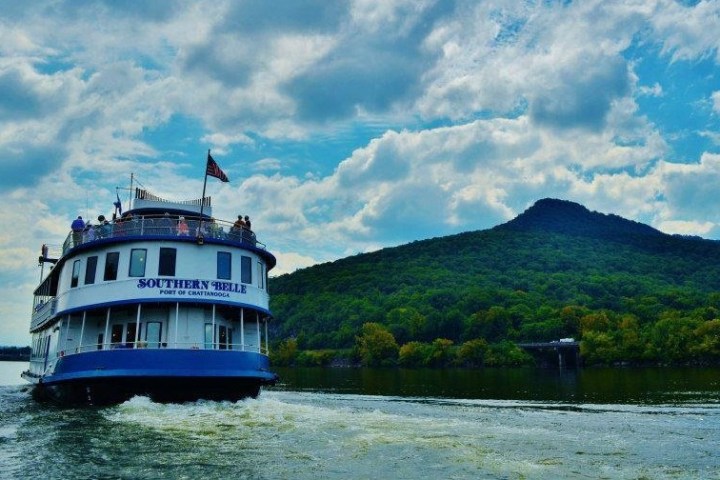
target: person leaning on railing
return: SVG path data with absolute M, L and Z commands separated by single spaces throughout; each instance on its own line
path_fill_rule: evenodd
M 223 228 L 213 219 L 210 224 L 209 226 L 209 230 L 211 237 L 216 238 L 222 238 L 223 236 Z
M 88 222 L 85 226 L 85 228 L 83 234 L 83 242 L 89 242 L 95 240 L 96 235 L 95 228 L 95 227 Z
M 107 238 L 111 236 L 112 231 L 112 227 L 103 215 L 99 215 L 98 218 L 99 225 L 96 228 L 96 238 Z
M 187 236 L 189 233 L 189 228 L 183 216 L 180 216 L 177 225 L 177 235 L 180 236 Z

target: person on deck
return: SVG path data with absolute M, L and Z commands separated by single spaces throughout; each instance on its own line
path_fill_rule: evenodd
M 180 216 L 179 219 L 177 226 L 177 235 L 181 236 L 180 235 L 184 236 L 189 235 L 189 228 L 183 216 Z
M 242 215 L 238 215 L 238 219 L 234 222 L 233 226 L 233 230 L 236 231 L 240 232 L 245 226 L 245 222 Z
M 241 239 L 243 231 L 245 227 L 245 223 L 242 215 L 238 215 L 237 219 L 234 223 L 230 230 L 230 239 Z
M 112 231 L 112 227 L 104 216 L 105 215 L 99 215 L 97 221 L 98 219 L 97 234 L 97 238 L 110 238 Z
M 94 226 L 90 224 L 89 220 L 85 226 L 84 233 L 83 231 L 83 236 L 84 242 L 89 242 L 95 240 L 96 234 Z
M 85 224 L 81 216 L 79 216 L 72 222 L 71 226 L 73 241 L 73 246 L 76 246 L 82 243 L 82 237 L 85 226 Z
M 164 235 L 171 235 L 173 228 L 173 222 L 168 212 L 165 212 L 163 216 L 160 220 L 161 229 L 160 233 Z
M 216 219 L 212 219 L 209 228 L 211 237 L 214 238 L 221 238 L 223 237 L 223 233 L 222 228 L 215 220 Z

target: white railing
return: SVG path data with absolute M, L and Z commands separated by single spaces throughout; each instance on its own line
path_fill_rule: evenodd
M 144 236 L 165 237 L 176 237 L 220 239 L 243 244 L 249 244 L 264 250 L 266 246 L 257 240 L 254 232 L 246 228 L 235 228 L 233 223 L 221 220 L 204 219 L 188 216 L 182 221 L 176 216 L 142 216 L 138 217 L 127 217 L 97 225 L 89 225 L 81 232 L 70 232 L 63 244 L 62 253 L 63 255 L 76 246 L 104 239 L 115 238 Z
M 237 343 L 229 344 L 216 344 L 207 348 L 204 343 L 192 342 L 153 342 L 140 341 L 136 342 L 130 342 L 94 344 L 85 344 L 79 347 L 72 347 L 65 350 L 61 350 L 57 352 L 56 357 L 68 356 L 79 353 L 103 350 L 121 350 L 144 349 L 158 349 L 203 350 L 234 351 L 244 351 L 264 354 L 267 355 L 268 351 L 267 345 L 245 344 L 245 345 Z
M 57 298 L 53 298 L 42 303 L 38 303 L 35 307 L 32 314 L 31 321 L 31 330 L 35 329 L 51 318 L 51 316 L 55 313 L 57 304 Z

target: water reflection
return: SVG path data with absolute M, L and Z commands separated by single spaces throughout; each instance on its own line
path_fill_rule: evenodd
M 475 399 L 529 400 L 580 403 L 619 403 L 642 404 L 700 401 L 720 401 L 720 368 L 603 368 L 558 370 L 521 368 L 472 370 L 450 369 L 291 368 L 277 368 L 281 381 L 278 390 L 314 391 L 373 395 Z

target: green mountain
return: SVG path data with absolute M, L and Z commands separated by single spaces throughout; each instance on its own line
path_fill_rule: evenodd
M 581 338 L 583 356 L 590 361 L 604 363 L 623 360 L 637 362 L 703 362 L 720 360 L 720 251 L 720 242 L 685 236 L 668 235 L 643 224 L 589 210 L 577 203 L 545 198 L 514 219 L 495 228 L 410 243 L 315 266 L 271 279 L 271 287 L 276 339 L 296 338 L 298 349 L 352 348 L 365 323 L 378 323 L 391 332 L 399 346 L 413 342 L 430 343 L 438 339 L 447 339 L 457 346 L 480 339 L 491 344 L 502 342 L 548 341 L 566 337 Z

